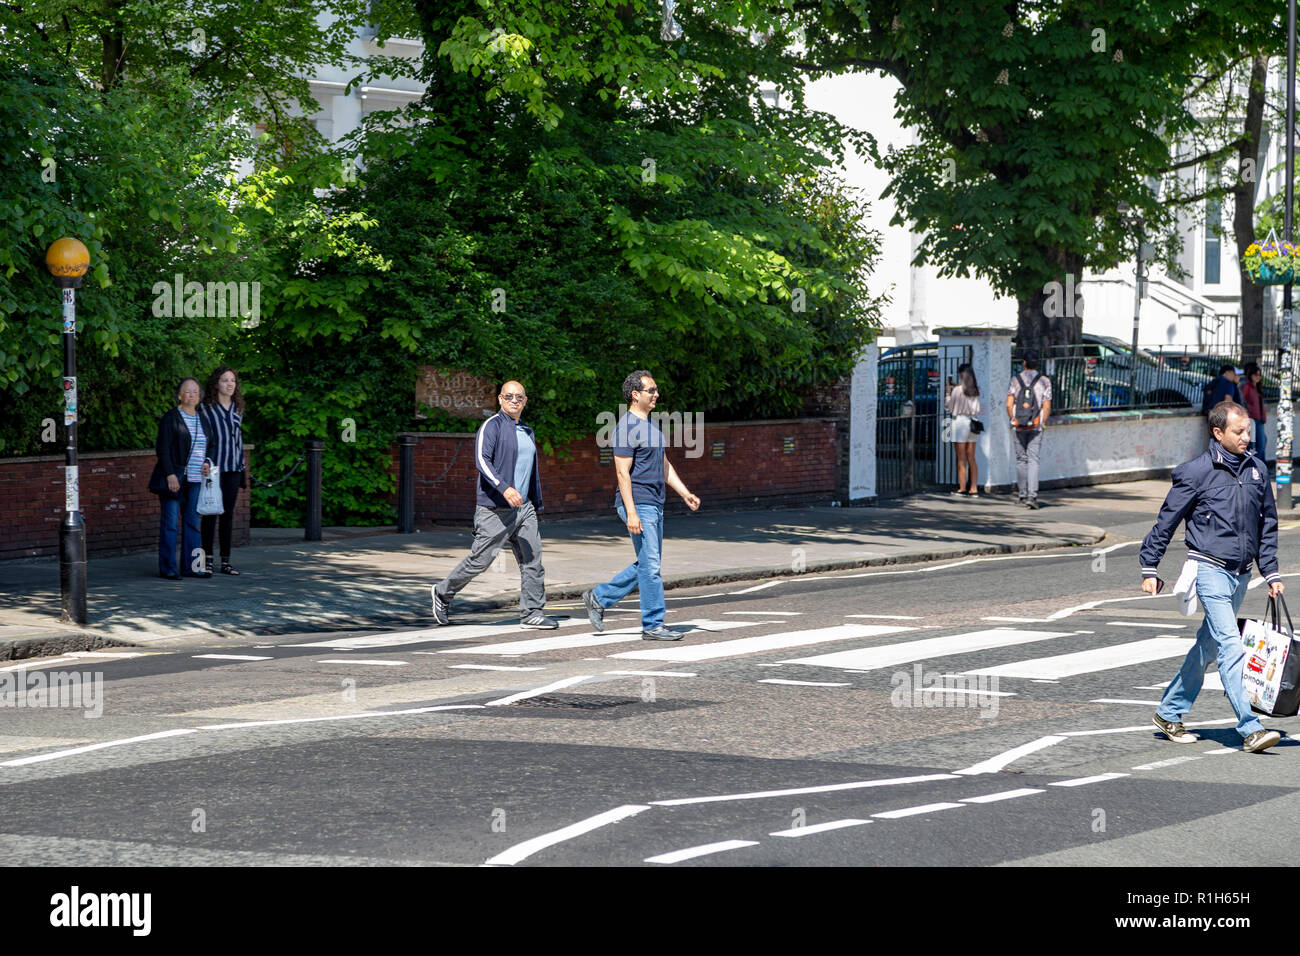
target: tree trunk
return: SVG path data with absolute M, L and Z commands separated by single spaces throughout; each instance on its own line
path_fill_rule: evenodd
M 100 32 L 102 48 L 101 88 L 106 91 L 115 86 L 124 67 L 125 40 L 119 11 L 122 4 L 119 0 L 111 0 L 106 6 L 107 23 Z
M 1062 267 L 1058 278 L 1027 297 L 1021 296 L 1018 300 L 1017 353 L 1030 347 L 1043 353 L 1045 359 L 1050 354 L 1045 350 L 1078 344 L 1081 340 L 1082 320 L 1078 287 L 1082 277 L 1083 256 L 1054 249 L 1049 255 Z
M 1264 288 L 1252 281 L 1241 262 L 1247 248 L 1254 240 L 1254 213 L 1256 189 L 1260 173 L 1257 167 L 1263 119 L 1268 56 L 1263 53 L 1252 57 L 1250 83 L 1247 95 L 1242 143 L 1239 149 L 1239 175 L 1233 192 L 1234 202 L 1233 225 L 1241 287 L 1241 340 L 1244 361 L 1259 361 L 1264 337 L 1263 320 Z

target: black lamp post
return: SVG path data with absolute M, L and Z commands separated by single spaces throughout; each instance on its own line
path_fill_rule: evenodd
M 1293 506 L 1291 485 L 1292 465 L 1293 412 L 1291 396 L 1294 378 L 1291 353 L 1292 339 L 1292 284 L 1288 281 L 1283 287 L 1283 305 L 1280 356 L 1280 393 L 1278 411 L 1278 445 L 1276 457 L 1276 502 L 1278 510 L 1290 510 Z M 1295 157 L 1295 80 L 1296 58 L 1296 0 L 1288 0 L 1286 123 L 1286 156 L 1284 222 L 1284 241 L 1290 244 L 1293 240 L 1294 173 Z
M 62 333 L 64 357 L 63 393 L 66 440 L 65 487 L 65 515 L 60 527 L 60 576 L 62 607 L 61 621 L 86 624 L 86 548 L 84 520 L 80 511 L 79 480 L 77 458 L 77 428 L 78 412 L 75 352 L 75 294 L 89 265 L 89 251 L 78 239 L 65 237 L 57 240 L 47 249 L 46 264 L 62 292 Z

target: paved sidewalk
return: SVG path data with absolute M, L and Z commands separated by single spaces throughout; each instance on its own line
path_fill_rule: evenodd
M 60 626 L 59 567 L 56 559 L 0 562 L 0 659 L 16 659 L 118 643 L 170 648 L 217 643 L 246 646 L 264 641 L 266 636 L 374 626 L 431 626 L 430 588 L 468 552 L 472 530 L 459 526 L 401 536 L 388 529 L 326 529 L 324 542 L 303 543 L 300 530 L 254 530 L 252 546 L 237 550 L 232 559 L 243 574 L 173 582 L 157 578 L 154 552 L 89 559 L 88 627 Z M 973 501 L 942 495 L 925 495 L 869 508 L 818 508 L 709 513 L 668 515 L 664 549 L 665 582 L 668 588 L 765 578 L 787 574 L 1093 544 L 1107 535 L 1138 536 L 1149 528 L 1169 483 L 1149 481 L 1047 492 L 1042 510 L 1029 511 L 1005 496 L 989 496 Z M 624 527 L 612 513 L 608 518 L 542 519 L 548 601 L 572 604 L 584 589 L 609 578 L 633 559 Z M 519 578 L 509 552 L 456 598 L 452 610 L 456 616 L 490 609 L 517 608 Z

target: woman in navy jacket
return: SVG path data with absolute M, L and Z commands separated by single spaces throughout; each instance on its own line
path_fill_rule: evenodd
M 197 409 L 200 396 L 198 380 L 186 377 L 177 388 L 177 406 L 161 416 L 155 448 L 158 459 L 147 487 L 160 498 L 161 512 L 159 543 L 159 576 L 176 581 L 182 576 L 181 567 L 186 568 L 184 576 L 211 577 L 202 554 L 199 517 L 197 513 L 197 501 L 201 477 L 211 469 L 205 460 L 207 440 Z M 178 566 L 176 551 L 179 519 L 183 524 L 183 562 Z

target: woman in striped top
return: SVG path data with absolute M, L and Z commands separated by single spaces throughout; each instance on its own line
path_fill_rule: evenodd
M 182 576 L 210 577 L 202 558 L 197 502 L 201 479 L 211 471 L 206 459 L 207 438 L 197 408 L 200 396 L 198 380 L 186 377 L 177 388 L 177 407 L 164 414 L 160 420 L 156 445 L 157 462 L 149 482 L 149 490 L 159 495 L 161 507 L 159 546 L 159 575 L 175 581 Z M 178 523 L 182 525 L 182 555 L 179 565 L 176 554 Z
M 225 511 L 219 516 L 203 516 L 201 523 L 203 548 L 211 566 L 214 532 L 218 525 L 221 559 L 220 570 L 222 574 L 236 575 L 240 574 L 230 563 L 234 511 L 239 489 L 246 487 L 242 425 L 244 402 L 238 376 L 234 369 L 224 365 L 217 368 L 208 379 L 201 411 L 210 440 L 208 455 L 220 471 L 219 483 Z

